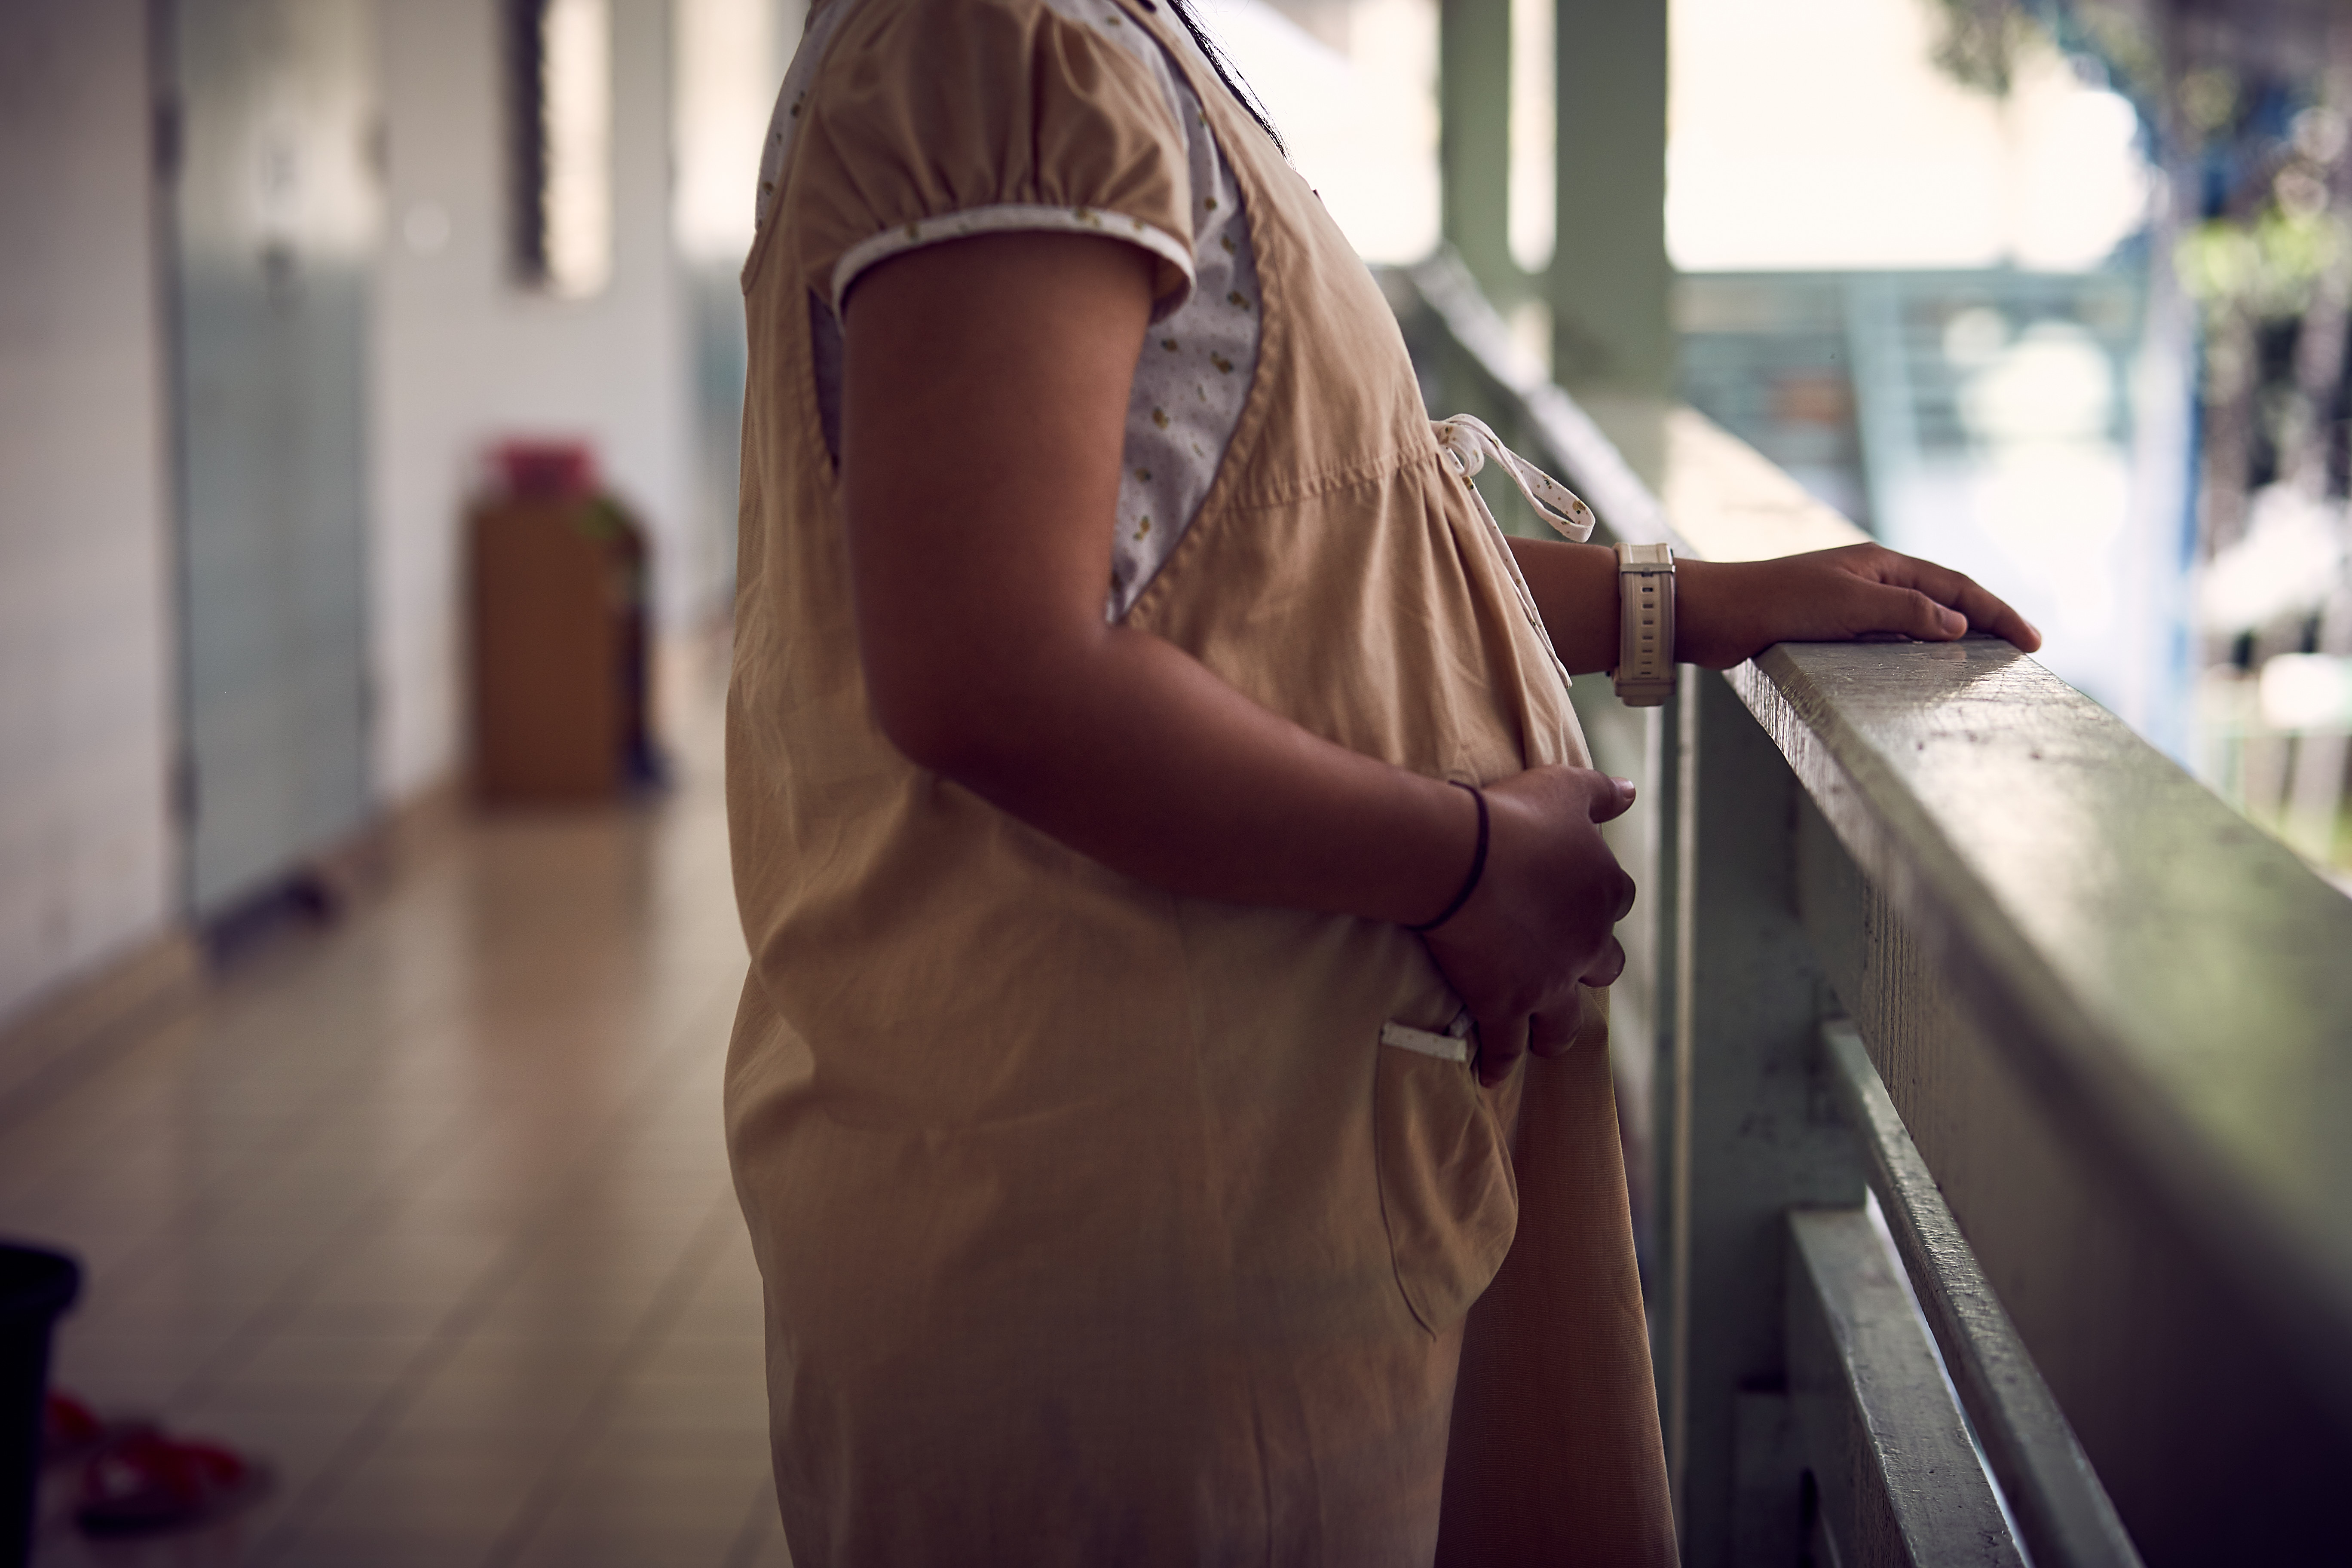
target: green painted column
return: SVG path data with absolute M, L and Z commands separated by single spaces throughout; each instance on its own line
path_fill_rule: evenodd
M 1527 288 L 1508 247 L 1508 201 L 1511 0 L 1440 0 L 1440 116 L 1441 222 L 1444 239 L 1456 250 L 1490 299 L 1502 305 L 1522 297 Z
M 1557 247 L 1547 287 L 1553 311 L 1555 378 L 1565 385 L 1665 397 L 1675 388 L 1675 353 L 1664 218 L 1667 89 L 1667 0 L 1557 0 Z

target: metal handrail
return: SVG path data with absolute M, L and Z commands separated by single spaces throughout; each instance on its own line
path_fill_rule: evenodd
M 2352 905 L 2100 708 L 2005 644 L 1974 640 L 1933 648 L 1784 644 L 1685 691 L 1646 739 L 1662 829 L 1643 898 L 1659 921 L 1660 1121 L 1659 1359 L 1668 1450 L 1694 1561 L 1721 1561 L 1756 1485 L 1772 1373 L 1758 1330 L 1779 1318 L 1775 1235 L 1785 1209 L 1853 1204 L 1874 1180 L 1927 1319 L 2025 1542 L 2043 1564 L 2192 1561 L 2231 1550 L 2298 1552 L 2337 1529 L 2323 1492 L 2352 1462 Z M 1614 536 L 1727 560 L 1861 537 L 1755 454 L 1686 408 L 1579 404 L 1549 381 L 1457 263 L 1440 258 L 1390 279 L 1409 334 L 1442 329 L 1441 364 L 1469 373 L 1466 395 L 1584 494 Z M 1822 1003 L 1856 1019 L 1844 1067 L 1866 1055 L 1876 1097 L 1842 1089 L 1862 1144 L 1843 1152 L 1786 1089 L 1817 1048 L 1783 1027 L 1817 1028 Z M 1661 457 L 1654 486 L 1625 461 L 1610 432 Z
M 1822 1027 L 1822 1046 L 1845 1119 L 1858 1132 L 1868 1161 L 1868 1179 L 1985 1456 L 2034 1562 L 2085 1568 L 2139 1568 L 2142 1560 L 2066 1419 L 1984 1276 L 1850 1021 L 1833 1018 Z

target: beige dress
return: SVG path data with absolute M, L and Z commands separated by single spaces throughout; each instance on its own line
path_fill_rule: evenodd
M 751 352 L 728 773 L 736 885 L 753 961 L 735 1028 L 725 1100 L 730 1151 L 765 1285 L 778 1497 L 800 1568 L 835 1563 L 1385 1563 L 1673 1561 L 1672 1531 L 1601 1035 L 1485 1094 L 1441 1039 L 1460 1009 L 1415 936 L 1381 922 L 1181 898 L 1112 872 L 904 760 L 874 727 L 861 678 L 815 362 L 844 257 L 862 244 L 980 208 L 1066 209 L 1160 256 L 1162 293 L 1181 296 L 1200 212 L 1168 93 L 1105 26 L 1143 27 L 1179 67 L 1245 205 L 1258 293 L 1257 359 L 1221 464 L 1181 539 L 1124 611 L 1258 702 L 1333 742 L 1433 776 L 1485 783 L 1539 763 L 1587 761 L 1561 673 L 1525 605 L 1506 549 L 1439 454 L 1393 318 L 1320 204 L 1147 0 L 1087 0 L 1118 22 L 1073 20 L 1066 0 L 835 0 L 827 62 L 789 110 L 797 130 L 744 275 Z

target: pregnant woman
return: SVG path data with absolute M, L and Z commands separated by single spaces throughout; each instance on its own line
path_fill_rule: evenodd
M 1591 770 L 1567 677 L 1620 666 L 1621 560 L 1601 546 L 1504 540 L 1464 477 L 1481 433 L 1433 424 L 1374 281 L 1171 0 L 817 0 L 772 130 L 745 287 L 751 349 L 728 770 L 735 880 L 753 963 L 735 1028 L 725 1107 L 738 1187 L 765 1280 L 776 1482 L 795 1563 L 1431 1564 L 1432 1561 L 1671 1563 L 1675 1549 L 1605 1056 L 1605 988 L 1623 962 L 1611 931 L 1634 895 L 1599 833 L 1632 787 Z M 1686 563 L 1667 581 L 1679 658 L 1720 668 L 1783 638 L 2033 633 L 1966 578 L 1871 547 L 1745 566 Z

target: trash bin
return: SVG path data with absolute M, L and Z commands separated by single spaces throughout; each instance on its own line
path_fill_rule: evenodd
M 72 1258 L 37 1247 L 0 1243 L 0 1568 L 20 1568 L 28 1561 L 37 1486 L 51 1331 L 56 1319 L 70 1306 L 79 1292 L 81 1268 Z
M 643 531 L 626 510 L 596 486 L 592 458 L 584 446 L 512 442 L 498 450 L 499 488 L 474 510 L 470 521 L 473 674 L 473 766 L 477 795 L 490 805 L 598 801 L 660 778 L 647 713 L 647 552 Z

